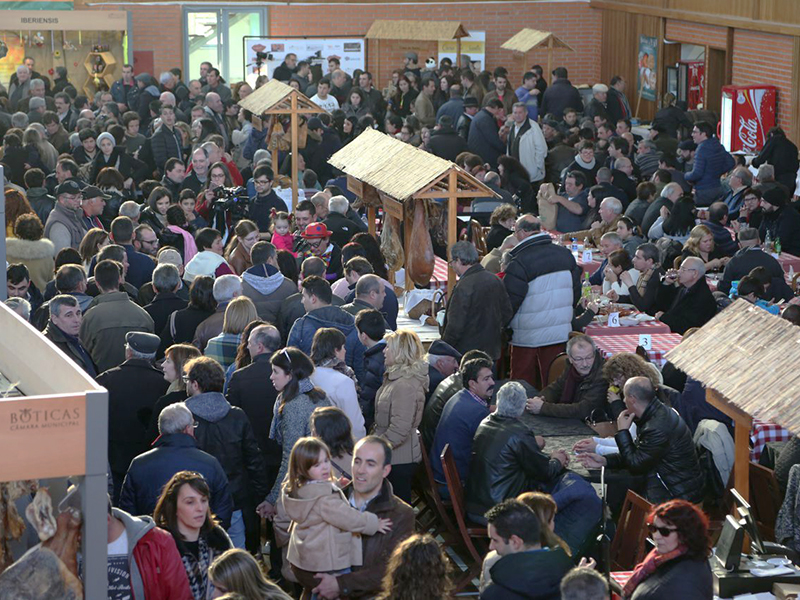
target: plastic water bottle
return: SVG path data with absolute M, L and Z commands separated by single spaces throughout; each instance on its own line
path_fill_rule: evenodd
M 772 253 L 773 251 L 772 240 L 769 230 L 767 230 L 766 235 L 764 241 L 764 246 L 767 253 Z
M 578 252 L 578 246 L 577 241 L 575 237 L 572 237 L 571 240 L 571 251 L 574 252 Z
M 586 272 L 584 272 L 584 279 L 582 283 L 582 297 L 586 298 L 591 301 L 592 295 L 592 288 L 591 284 L 589 280 L 589 274 Z

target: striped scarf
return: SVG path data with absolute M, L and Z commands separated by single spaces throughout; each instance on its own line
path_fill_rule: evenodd
M 644 296 L 645 291 L 648 282 L 652 276 L 656 268 L 652 268 L 641 274 L 636 284 L 636 289 L 640 296 Z
M 194 600 L 205 600 L 207 595 L 208 581 L 208 569 L 211 563 L 211 550 L 205 537 L 202 534 L 198 539 L 198 556 L 197 560 L 191 552 L 182 553 L 181 557 L 189 582 L 190 587 Z

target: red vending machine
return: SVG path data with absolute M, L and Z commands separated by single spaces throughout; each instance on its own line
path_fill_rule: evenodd
M 722 145 L 730 152 L 743 152 L 749 154 L 756 154 L 763 148 L 768 131 L 776 124 L 776 96 L 777 88 L 773 86 L 735 86 L 731 85 L 722 87 L 721 119 L 718 131 Z

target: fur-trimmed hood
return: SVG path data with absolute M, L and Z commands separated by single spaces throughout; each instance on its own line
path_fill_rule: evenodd
M 9 263 L 14 261 L 11 259 L 30 260 L 34 260 L 48 258 L 52 258 L 55 253 L 54 245 L 50 240 L 45 238 L 35 241 L 25 240 L 17 238 L 6 238 L 6 247 Z

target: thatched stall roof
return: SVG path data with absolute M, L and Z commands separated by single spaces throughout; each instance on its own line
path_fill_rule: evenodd
M 524 28 L 508 40 L 501 45 L 501 48 L 523 54 L 534 49 L 539 48 L 562 49 L 574 52 L 574 49 L 551 32 Z
M 456 39 L 470 36 L 469 34 L 459 21 L 441 21 L 389 20 L 377 19 L 373 22 L 366 35 L 366 39 L 389 40 L 432 41 Z
M 693 335 L 682 342 L 666 355 L 667 359 L 687 374 L 725 397 L 728 402 L 741 411 L 759 419 L 776 423 L 795 433 L 800 433 L 800 404 L 797 400 L 800 380 L 800 328 L 741 299 L 720 313 Z
M 367 128 L 363 133 L 331 157 L 329 163 L 354 178 L 373 187 L 396 200 L 404 201 L 410 198 L 427 198 L 446 197 L 450 195 L 447 175 L 452 171 L 456 172 L 458 184 L 457 197 L 491 197 L 496 195 L 491 189 L 455 164 L 419 149 L 390 136 Z
M 290 114 L 292 110 L 292 98 L 296 96 L 296 113 L 321 113 L 326 111 L 314 103 L 301 92 L 282 82 L 272 79 L 239 102 L 239 106 L 251 112 L 255 115 L 272 114 Z

